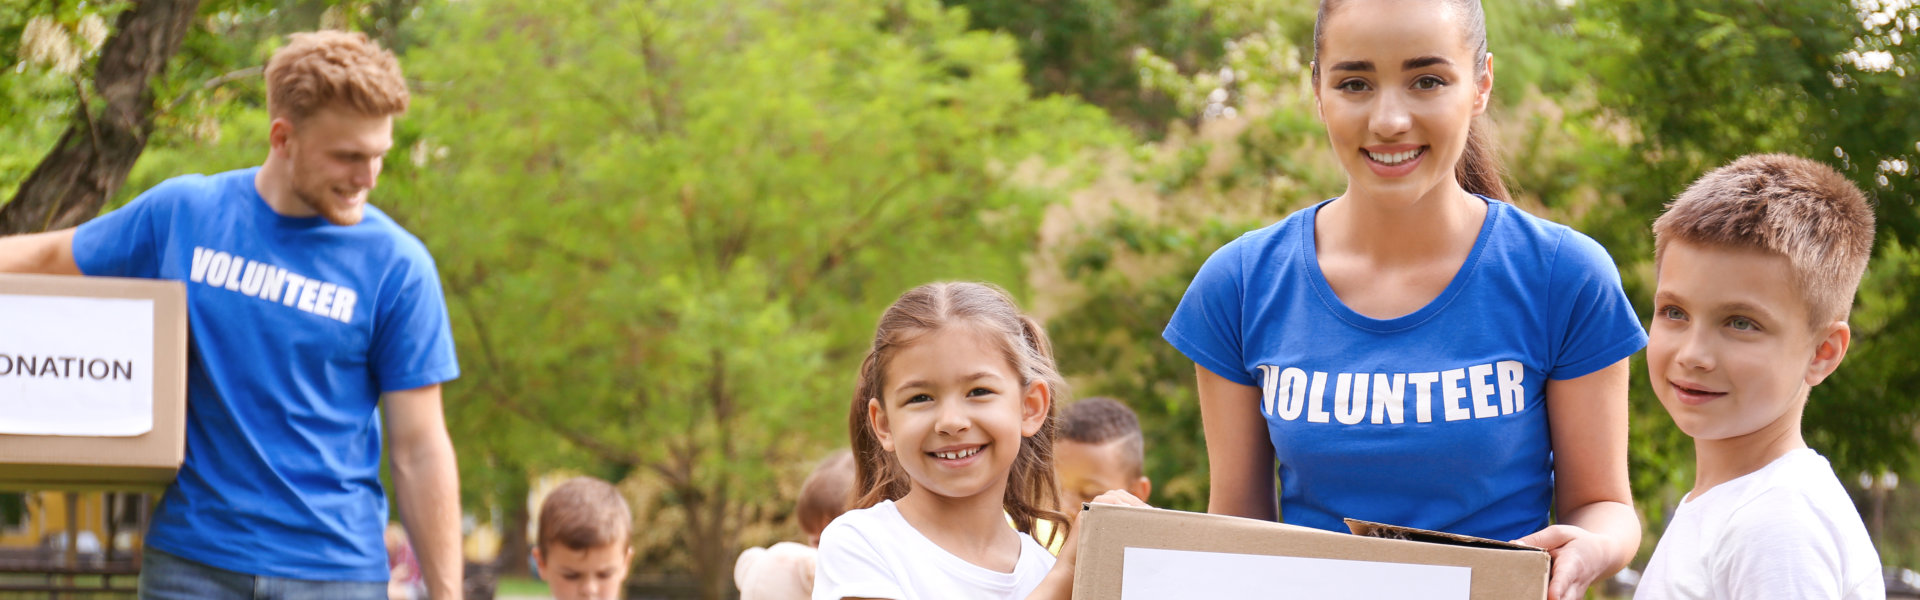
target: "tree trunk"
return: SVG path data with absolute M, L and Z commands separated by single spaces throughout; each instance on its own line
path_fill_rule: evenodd
M 82 94 L 65 133 L 19 188 L 14 198 L 0 209 L 0 235 L 45 231 L 74 226 L 97 216 L 108 197 L 118 189 L 144 149 L 153 127 L 154 97 L 152 83 L 179 48 L 196 15 L 199 0 L 141 0 L 120 15 L 114 33 L 101 50 L 91 94 Z
M 529 520 L 528 491 L 523 484 L 514 487 L 505 500 L 507 507 L 501 545 L 496 560 L 500 574 L 524 577 L 531 575 L 528 567 L 531 545 L 527 535 Z

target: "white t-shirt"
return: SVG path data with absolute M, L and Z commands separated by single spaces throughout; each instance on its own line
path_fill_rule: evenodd
M 744 551 L 737 559 L 734 576 L 740 600 L 804 600 L 810 597 L 815 575 L 815 548 L 792 542 L 779 542 L 768 548 L 753 547 Z
M 1810 448 L 1787 453 L 1761 469 L 1719 485 L 1680 505 L 1657 546 L 1636 591 L 1635 600 L 1698 599 L 1879 599 L 1885 596 L 1880 560 L 1855 507 L 1834 474 L 1828 461 Z
M 870 508 L 850 511 L 835 519 L 822 533 L 818 549 L 813 600 L 837 600 L 847 597 L 907 600 L 920 599 L 966 598 L 973 599 L 1004 598 L 1021 599 L 1040 585 L 1056 559 L 1028 535 L 1020 533 L 1020 556 L 1012 573 L 1001 573 L 967 562 L 929 540 L 906 521 L 892 501 L 884 501 Z

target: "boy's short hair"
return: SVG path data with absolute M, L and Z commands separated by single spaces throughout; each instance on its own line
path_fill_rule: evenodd
M 1137 415 L 1125 404 L 1115 399 L 1106 397 L 1092 397 L 1067 405 L 1060 414 L 1059 432 L 1062 439 L 1084 444 L 1097 445 L 1118 441 L 1121 445 L 1121 454 L 1129 463 L 1129 467 L 1133 476 L 1141 476 L 1144 472 L 1143 437 Z
M 537 547 L 544 551 L 556 543 L 575 551 L 584 551 L 617 543 L 628 544 L 632 515 L 626 500 L 613 485 L 593 477 L 576 477 L 565 482 L 549 493 L 541 505 L 538 517 Z
M 323 31 L 291 34 L 287 44 L 276 50 L 265 69 L 269 115 L 299 121 L 328 106 L 339 106 L 367 116 L 389 116 L 405 112 L 409 102 L 409 93 L 397 59 L 361 32 Z
M 1747 155 L 1701 177 L 1671 202 L 1654 224 L 1657 266 L 1669 242 L 1676 240 L 1697 244 L 1762 250 L 1786 257 L 1792 267 L 1791 277 L 1805 301 L 1813 328 L 1846 318 L 1872 250 L 1875 229 L 1873 209 L 1862 192 L 1833 168 L 1810 159 L 1780 154 Z
M 824 530 L 830 522 L 845 512 L 855 495 L 855 468 L 852 452 L 842 449 L 830 455 L 819 463 L 803 482 L 796 508 L 796 517 L 803 530 L 811 534 L 815 534 Z

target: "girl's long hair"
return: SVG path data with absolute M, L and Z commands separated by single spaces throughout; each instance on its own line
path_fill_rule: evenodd
M 1055 367 L 1049 340 L 1037 321 L 1021 313 L 1008 293 L 991 283 L 945 282 L 921 285 L 903 294 L 881 316 L 871 347 L 861 366 L 849 413 L 850 441 L 856 464 L 856 496 L 850 508 L 857 509 L 904 497 L 911 490 L 908 476 L 894 455 L 882 447 L 868 417 L 868 399 L 882 398 L 886 367 L 899 350 L 929 333 L 945 327 L 964 325 L 995 333 L 1004 356 L 1017 371 L 1023 387 L 1045 381 L 1051 394 L 1046 418 L 1037 434 L 1023 439 L 1008 478 L 1003 504 L 1018 531 L 1032 535 L 1039 519 L 1054 522 L 1053 536 L 1065 537 L 1071 524 L 1059 508 L 1060 496 L 1052 466 L 1056 407 L 1065 396 L 1065 381 Z
M 1483 126 L 1484 116 L 1476 116 L 1470 124 L 1467 142 L 1455 171 L 1457 181 L 1465 191 L 1503 201 L 1512 201 L 1503 178 L 1505 171 L 1494 141 Z M 1486 75 L 1488 47 L 1484 12 L 1479 0 L 1443 0 L 1459 10 L 1463 18 L 1467 46 L 1474 49 L 1474 71 L 1476 78 Z M 1336 9 L 1341 0 L 1320 0 L 1314 31 L 1314 48 L 1312 68 L 1312 80 L 1317 89 L 1320 81 L 1320 65 L 1319 56 L 1323 46 L 1326 21 Z

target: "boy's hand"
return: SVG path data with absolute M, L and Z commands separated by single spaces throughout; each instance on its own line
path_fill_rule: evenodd
M 1587 588 L 1606 573 L 1610 563 L 1612 540 L 1603 535 L 1572 525 L 1558 524 L 1524 537 L 1513 542 L 1547 550 L 1553 558 L 1548 593 L 1549 600 L 1577 600 L 1584 597 Z
M 1084 511 L 1070 511 L 1069 516 L 1074 522 L 1053 567 L 1046 576 L 1041 585 L 1028 595 L 1028 600 L 1071 599 L 1072 581 L 1077 555 L 1078 539 L 1080 535 L 1078 520 Z M 1089 503 L 1150 507 L 1145 502 L 1123 490 L 1111 490 L 1091 499 Z
M 1074 526 L 1070 529 L 1068 538 L 1062 546 L 1061 554 L 1057 558 L 1056 565 L 1064 564 L 1070 569 L 1077 558 L 1077 549 L 1080 530 L 1078 520 L 1085 511 L 1073 511 L 1069 514 L 1074 521 Z M 1088 501 L 1089 503 L 1119 505 L 1142 507 L 1150 506 L 1127 491 L 1115 489 L 1107 491 Z

